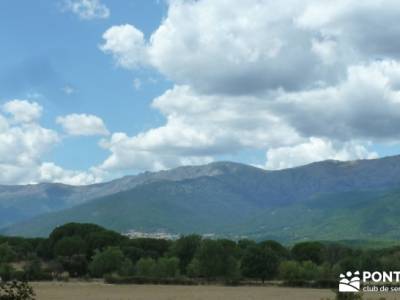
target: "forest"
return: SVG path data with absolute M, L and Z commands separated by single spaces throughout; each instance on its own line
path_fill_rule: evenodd
M 349 246 L 341 243 L 310 241 L 302 242 L 289 246 L 285 246 L 275 241 L 269 240 L 259 242 L 245 239 L 235 241 L 226 239 L 210 239 L 195 235 L 182 236 L 175 240 L 144 238 L 131 238 L 93 224 L 70 223 L 56 228 L 47 238 L 0 237 L 0 276 L 3 281 L 38 281 L 104 278 L 107 283 L 151 283 L 174 284 L 196 284 L 217 282 L 229 285 L 248 284 L 261 284 L 267 281 L 279 281 L 282 285 L 329 288 L 337 287 L 337 279 L 339 274 L 347 271 L 364 270 L 378 271 L 400 269 L 400 245 L 383 248 L 374 248 Z

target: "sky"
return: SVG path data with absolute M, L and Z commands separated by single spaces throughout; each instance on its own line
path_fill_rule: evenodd
M 400 4 L 393 0 L 325 0 L 242 0 L 238 1 L 218 0 L 3 0 L 0 5 L 0 184 L 23 184 L 45 182 L 58 182 L 77 185 L 97 183 L 126 175 L 223 160 L 242 162 L 270 170 L 288 168 L 328 159 L 342 160 L 371 159 L 400 153 L 400 28 L 398 24 Z

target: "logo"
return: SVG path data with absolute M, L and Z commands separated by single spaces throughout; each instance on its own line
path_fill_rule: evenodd
M 360 281 L 361 281 L 360 277 L 360 273 L 361 272 L 357 271 L 353 273 L 349 271 L 344 274 L 340 274 L 339 288 L 339 292 L 359 292 L 360 290 Z

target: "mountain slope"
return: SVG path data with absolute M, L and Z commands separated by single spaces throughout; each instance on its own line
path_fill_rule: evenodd
M 12 224 L 26 220 L 45 213 L 54 212 L 73 207 L 91 200 L 97 198 L 128 190 L 140 185 L 164 180 L 177 181 L 205 176 L 214 176 L 220 174 L 220 171 L 212 166 L 203 166 L 195 167 L 182 167 L 171 170 L 158 172 L 154 173 L 148 172 L 134 176 L 127 176 L 110 182 L 85 186 L 72 186 L 54 183 L 44 183 L 35 185 L 13 186 L 0 185 L 0 228 L 8 226 Z
M 46 235 L 56 226 L 68 222 L 91 222 L 123 232 L 131 230 L 150 232 L 162 230 L 172 233 L 213 233 L 232 236 L 242 235 L 254 238 L 273 238 L 285 241 L 309 239 L 323 239 L 398 238 L 400 223 L 396 217 L 400 211 L 400 157 L 396 156 L 381 159 L 347 162 L 327 161 L 280 171 L 268 171 L 240 164 L 223 162 L 193 167 L 184 167 L 157 173 L 147 173 L 134 177 L 128 177 L 111 183 L 118 186 L 113 193 L 94 198 L 87 202 L 59 212 L 46 214 L 5 228 L 2 232 L 6 234 L 33 236 Z

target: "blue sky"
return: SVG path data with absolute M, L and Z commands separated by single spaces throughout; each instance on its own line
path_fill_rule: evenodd
M 397 104 L 399 72 L 396 18 L 400 5 L 388 0 L 378 5 L 353 1 L 345 7 L 342 0 L 325 8 L 317 1 L 307 0 L 300 4 L 285 0 L 280 5 L 270 1 L 249 0 L 230 5 L 224 0 L 183 1 L 127 0 L 114 1 L 100 0 L 39 0 L 35 1 L 7 0 L 0 2 L 0 97 L 4 127 L 0 132 L 0 153 L 13 152 L 16 156 L 0 158 L 1 183 L 10 184 L 50 181 L 77 184 L 86 184 L 148 170 L 152 171 L 190 164 L 200 164 L 223 159 L 243 162 L 271 169 L 285 168 L 326 159 L 351 160 L 391 155 L 399 153 L 397 132 L 399 128 L 400 109 Z M 373 29 L 360 30 L 373 25 L 376 16 L 385 17 L 386 34 Z
M 104 1 L 112 12 L 109 18 L 86 21 L 71 12 L 63 11 L 63 1 L 0 1 L 0 34 L 3 38 L 0 54 L 3 58 L 0 62 L 0 98 L 4 103 L 10 99 L 29 99 L 37 102 L 45 108 L 41 123 L 49 128 L 58 128 L 54 121 L 56 116 L 71 113 L 91 113 L 102 117 L 111 131 L 125 131 L 131 134 L 145 130 L 161 123 L 163 119 L 158 112 L 148 108 L 151 100 L 172 85 L 156 72 L 146 71 L 138 71 L 128 72 L 119 70 L 110 59 L 97 48 L 101 42 L 101 36 L 106 29 L 114 24 L 135 23 L 148 35 L 157 28 L 166 10 L 166 5 L 159 1 Z M 48 156 L 62 166 L 75 169 L 85 169 L 104 160 L 108 153 L 97 147 L 97 137 L 74 137 L 63 140 Z M 135 78 L 142 80 L 142 87 L 137 91 L 132 83 Z M 68 95 L 63 89 L 68 87 L 75 91 Z

